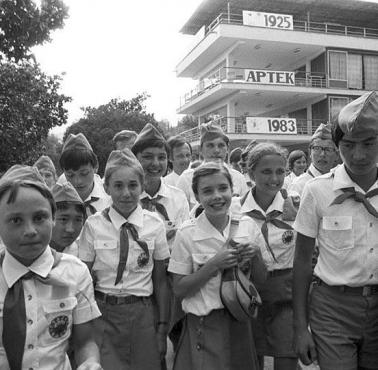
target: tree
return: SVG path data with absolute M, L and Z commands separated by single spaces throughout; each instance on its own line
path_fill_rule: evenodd
M 17 62 L 23 60 L 31 58 L 30 49 L 34 46 L 38 45 L 50 40 L 50 32 L 58 28 L 62 28 L 64 24 L 64 20 L 68 15 L 68 9 L 65 5 L 62 0 L 42 0 L 40 10 L 33 0 L 0 0 L 0 59 L 6 58 L 6 59 Z
M 64 103 L 71 101 L 69 97 L 59 93 L 61 76 L 49 76 L 43 73 L 30 52 L 31 47 L 49 41 L 51 31 L 64 26 L 64 20 L 68 15 L 67 8 L 61 0 L 42 0 L 40 10 L 32 0 L 0 0 L 0 172 L 17 163 L 31 164 L 40 156 L 50 128 L 64 124 L 67 119 L 67 111 L 64 107 Z
M 139 133 L 146 123 L 152 123 L 158 128 L 158 123 L 155 119 L 153 114 L 146 113 L 145 108 L 145 101 L 148 97 L 147 93 L 142 93 L 129 100 L 125 100 L 113 99 L 109 102 L 98 107 L 88 107 L 82 108 L 85 116 L 69 127 L 65 132 L 64 141 L 69 134 L 77 134 L 81 132 L 86 136 L 98 158 L 99 162 L 99 172 L 102 176 L 107 159 L 110 153 L 114 148 L 112 141 L 113 136 L 118 132 L 125 129 L 133 130 Z
M 8 62 L 0 64 L 0 170 L 3 170 L 16 163 L 32 164 L 41 154 L 43 147 L 43 142 L 47 137 L 50 129 L 65 123 L 67 119 L 67 111 L 63 105 L 71 99 L 59 93 L 60 80 L 58 76 L 48 76 L 42 72 L 38 66 L 27 63 L 17 64 Z

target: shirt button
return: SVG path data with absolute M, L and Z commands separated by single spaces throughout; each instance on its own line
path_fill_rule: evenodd
M 369 278 L 370 279 L 372 279 L 374 276 L 372 273 Z
M 369 224 L 370 227 L 373 227 L 373 223 L 371 221 Z
M 33 320 L 29 319 L 28 318 L 27 322 L 30 326 L 31 325 L 33 324 Z
M 28 347 L 28 349 L 32 350 L 33 348 L 34 350 L 34 345 L 33 344 L 29 344 Z
M 373 253 L 374 252 L 374 248 L 371 248 L 370 251 L 370 253 Z
M 28 295 L 27 297 L 29 301 L 32 300 L 32 295 Z
M 59 308 L 64 308 L 65 307 L 65 303 L 61 302 L 59 306 L 61 307 Z
M 199 344 L 197 344 L 196 348 L 199 352 L 201 349 L 201 345 Z

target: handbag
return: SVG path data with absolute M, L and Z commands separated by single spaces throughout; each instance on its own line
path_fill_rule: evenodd
M 261 298 L 253 283 L 241 270 L 238 265 L 234 267 L 230 268 L 223 271 L 221 279 L 220 292 L 220 297 L 224 306 L 234 319 L 240 322 L 248 321 L 251 318 L 255 318 L 258 312 L 258 308 L 262 303 Z M 232 239 L 239 225 L 239 221 L 232 219 L 231 222 L 229 237 L 226 243 L 228 247 L 232 247 L 236 244 Z

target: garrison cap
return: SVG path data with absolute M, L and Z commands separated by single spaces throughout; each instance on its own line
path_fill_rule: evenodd
M 231 151 L 229 161 L 232 162 L 239 162 L 241 158 L 242 150 L 239 146 Z
M 137 145 L 153 140 L 156 141 L 161 141 L 162 143 L 166 143 L 165 139 L 155 126 L 150 123 L 147 123 L 140 132 L 137 137 L 134 143 L 133 148 Z
M 117 169 L 122 166 L 129 167 L 137 168 L 141 170 L 143 172 L 142 166 L 133 153 L 127 148 L 126 149 L 120 150 L 115 150 L 111 152 L 108 158 L 105 168 L 105 178 L 108 171 Z
M 325 124 L 321 123 L 315 131 L 311 138 L 311 142 L 315 140 L 316 139 L 328 140 L 332 140 L 332 134 L 331 127 L 332 127 L 330 123 Z
M 83 204 L 83 202 L 79 195 L 71 183 L 67 182 L 66 182 L 62 184 L 56 183 L 53 187 L 51 191 L 52 191 L 53 197 L 56 203 L 61 202 L 66 202 L 78 204 Z
M 69 134 L 63 146 L 62 151 L 63 152 L 70 150 L 88 150 L 93 151 L 93 150 L 86 137 L 81 133 L 80 133 L 76 135 L 72 134 Z
M 244 163 L 245 162 L 248 160 L 248 157 L 250 150 L 258 144 L 256 140 L 254 139 L 252 139 L 244 149 L 241 154 L 241 159 Z
M 0 180 L 0 185 L 7 183 L 19 182 L 24 183 L 36 183 L 34 184 L 42 185 L 47 188 L 43 178 L 36 167 L 22 165 L 16 164 L 6 171 Z
M 219 137 L 223 139 L 227 144 L 229 143 L 229 139 L 228 137 L 219 126 L 214 125 L 211 123 L 206 123 L 201 125 L 200 130 L 200 147 L 206 141 L 212 140 Z
M 378 134 L 378 96 L 376 90 L 363 95 L 357 99 L 344 106 L 339 113 L 337 123 L 339 127 L 344 134 L 355 134 L 369 132 L 374 132 L 374 134 Z
M 138 135 L 135 131 L 129 130 L 123 130 L 115 134 L 112 140 L 114 143 L 118 141 L 133 139 L 135 139 Z
M 56 176 L 56 170 L 54 165 L 50 157 L 45 155 L 40 156 L 38 159 L 34 164 L 35 167 L 39 170 L 40 170 L 44 169 L 49 171 Z

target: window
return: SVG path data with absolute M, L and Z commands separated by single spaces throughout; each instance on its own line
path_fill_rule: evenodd
M 364 69 L 364 75 L 365 89 L 368 90 L 377 90 L 378 88 L 378 56 L 372 56 L 364 55 L 363 59 Z
M 348 87 L 352 89 L 361 89 L 363 88 L 362 79 L 362 55 L 354 54 L 348 54 Z
M 351 99 L 347 97 L 330 97 L 330 106 L 329 117 L 331 122 L 338 118 L 337 117 L 341 109 L 351 101 Z

